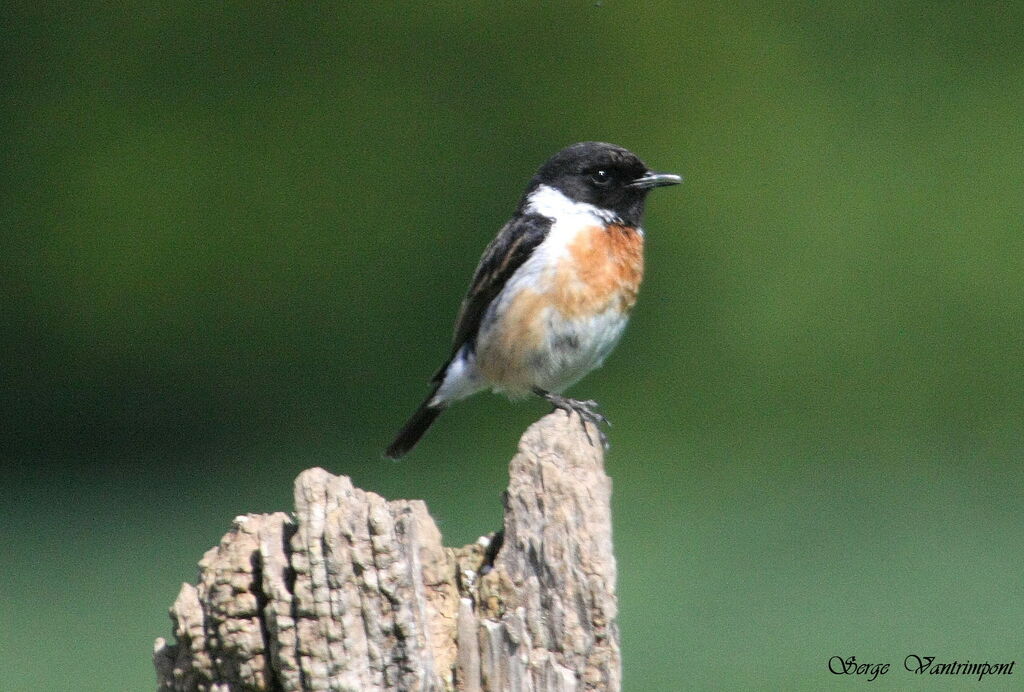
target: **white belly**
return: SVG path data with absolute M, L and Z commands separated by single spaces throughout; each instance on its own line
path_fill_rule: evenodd
M 542 347 L 533 351 L 529 356 L 529 369 L 532 373 L 534 381 L 532 385 L 553 393 L 560 393 L 578 381 L 588 373 L 601 365 L 620 339 L 628 320 L 627 316 L 617 309 L 610 309 L 589 318 L 565 319 L 553 309 L 547 317 L 547 337 Z

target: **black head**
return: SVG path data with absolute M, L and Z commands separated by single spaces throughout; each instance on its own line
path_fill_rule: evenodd
M 631 225 L 638 225 L 642 216 L 644 201 L 648 192 L 655 187 L 681 183 L 681 178 L 675 175 L 654 173 L 633 153 L 619 146 L 600 142 L 583 142 L 569 146 L 553 156 L 538 170 L 527 191 L 527 196 L 541 185 L 553 187 L 574 202 L 585 203 L 614 214 Z

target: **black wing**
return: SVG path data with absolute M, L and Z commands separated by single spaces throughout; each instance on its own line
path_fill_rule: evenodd
M 547 235 L 552 223 L 550 218 L 537 214 L 530 214 L 517 217 L 505 225 L 485 250 L 461 306 L 456 322 L 452 350 L 449 358 L 435 375 L 432 381 L 439 382 L 452 359 L 466 342 L 473 345 L 486 310 L 514 273 L 530 256 Z

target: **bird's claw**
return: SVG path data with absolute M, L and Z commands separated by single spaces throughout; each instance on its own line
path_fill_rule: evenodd
M 598 409 L 598 403 L 593 400 L 577 400 L 545 392 L 538 392 L 557 409 L 564 410 L 569 418 L 574 413 L 579 416 L 582 428 L 589 444 L 594 445 L 587 423 L 592 423 L 597 432 L 602 446 L 605 450 L 611 448 L 605 432 L 601 429 L 603 425 L 611 428 L 611 423 Z
M 568 399 L 569 406 L 566 410 L 567 415 L 571 416 L 571 412 L 575 412 L 580 418 L 582 428 L 590 446 L 594 445 L 587 423 L 592 423 L 597 433 L 602 447 L 607 451 L 610 447 L 610 443 L 602 427 L 604 425 L 611 427 L 610 421 L 597 410 L 597 402 L 591 400 L 583 401 Z

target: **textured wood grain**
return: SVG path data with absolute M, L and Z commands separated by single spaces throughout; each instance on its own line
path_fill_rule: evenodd
M 423 501 L 388 501 L 320 468 L 302 472 L 295 482 L 295 516 L 279 513 L 238 517 L 222 541 L 202 558 L 196 585 L 184 584 L 171 609 L 174 644 L 158 638 L 154 654 L 159 690 L 228 692 L 239 690 L 294 691 L 455 690 L 477 692 L 619 690 L 621 677 L 610 512 L 610 481 L 603 471 L 603 451 L 590 445 L 578 418 L 555 412 L 528 428 L 511 463 L 503 530 L 458 549 L 446 548 Z

